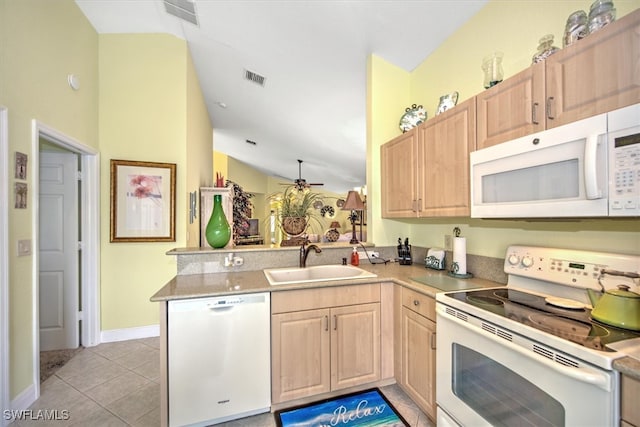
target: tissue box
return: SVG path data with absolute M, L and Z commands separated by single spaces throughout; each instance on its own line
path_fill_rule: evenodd
M 438 248 L 430 248 L 427 253 L 425 260 L 425 264 L 427 268 L 438 270 L 445 270 L 445 253 L 444 249 Z

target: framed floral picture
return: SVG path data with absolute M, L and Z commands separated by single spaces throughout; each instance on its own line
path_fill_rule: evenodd
M 138 161 L 116 160 L 111 159 L 110 164 L 110 199 L 111 203 L 110 218 L 110 242 L 166 242 L 175 241 L 175 192 L 176 164 Z

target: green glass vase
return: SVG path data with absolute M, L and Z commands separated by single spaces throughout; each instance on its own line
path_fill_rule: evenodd
M 207 224 L 205 232 L 206 239 L 210 246 L 214 248 L 222 248 L 226 246 L 231 236 L 231 229 L 224 212 L 222 205 L 222 195 L 214 195 L 214 204 L 211 216 Z

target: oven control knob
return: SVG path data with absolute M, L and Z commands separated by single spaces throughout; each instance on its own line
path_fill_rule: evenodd
M 514 265 L 518 265 L 520 262 L 520 257 L 515 254 L 513 254 L 509 256 L 508 259 L 509 264 Z
M 532 257 L 526 256 L 522 258 L 522 265 L 527 268 L 532 266 L 534 262 Z

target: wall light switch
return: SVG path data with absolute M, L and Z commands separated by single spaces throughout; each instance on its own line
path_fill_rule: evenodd
M 31 239 L 25 239 L 23 240 L 18 240 L 17 245 L 17 256 L 26 256 L 31 255 L 32 251 L 31 246 Z

